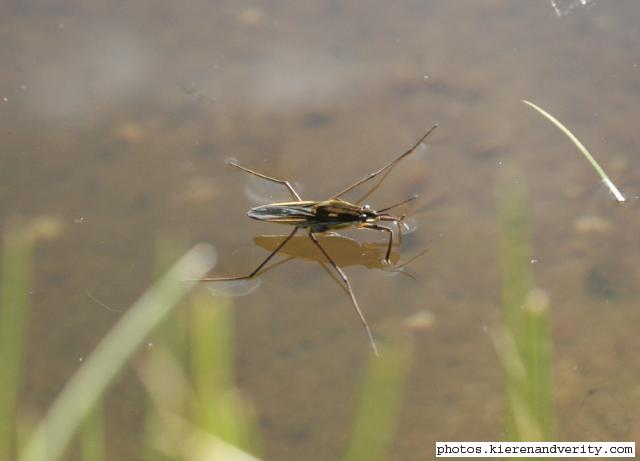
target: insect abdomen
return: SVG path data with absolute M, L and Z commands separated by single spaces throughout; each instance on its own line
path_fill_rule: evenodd
M 359 207 L 337 200 L 331 200 L 322 202 L 308 201 L 275 203 L 249 209 L 248 216 L 258 220 L 299 226 L 303 228 L 311 227 L 314 232 L 324 232 L 331 229 L 337 229 L 355 224 L 360 221 Z
M 310 204 L 313 202 L 291 202 L 293 203 L 269 204 L 249 209 L 248 216 L 253 219 L 264 221 L 296 225 L 304 225 L 307 221 L 311 220 L 316 216 Z

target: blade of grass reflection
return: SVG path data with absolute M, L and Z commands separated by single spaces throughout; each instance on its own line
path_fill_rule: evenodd
M 371 356 L 368 364 L 351 435 L 346 452 L 345 461 L 381 461 L 387 458 L 388 449 L 395 432 L 402 395 L 411 364 L 411 350 L 408 341 L 398 344 L 388 345 L 381 348 L 379 357 Z
M 82 421 L 95 405 L 117 374 L 154 328 L 169 314 L 171 310 L 196 283 L 184 280 L 201 278 L 214 266 L 215 255 L 211 247 L 199 244 L 186 255 L 159 281 L 138 300 L 106 336 L 67 384 L 55 401 L 29 441 L 21 458 L 21 461 L 58 460 Z
M 527 199 L 526 186 L 510 177 L 501 179 L 496 189 L 496 198 L 501 237 L 501 260 L 503 279 L 502 297 L 505 320 L 503 332 L 494 341 L 505 372 L 507 400 L 507 417 L 506 430 L 508 439 L 512 441 L 526 441 L 551 440 L 553 433 L 553 410 L 551 398 L 551 341 L 549 333 L 548 301 L 542 290 L 533 288 L 530 227 L 527 217 Z

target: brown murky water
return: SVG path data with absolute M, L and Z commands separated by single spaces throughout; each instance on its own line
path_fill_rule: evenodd
M 180 235 L 217 246 L 221 273 L 249 270 L 263 258 L 269 243 L 253 237 L 287 230 L 248 220 L 245 213 L 257 183 L 224 165 L 229 156 L 258 170 L 297 181 L 307 198 L 323 198 L 402 152 L 436 121 L 441 125 L 428 141 L 428 150 L 399 166 L 370 200 L 379 207 L 419 192 L 417 230 L 406 238 L 399 256 L 405 259 L 427 247 L 429 252 L 410 266 L 418 281 L 358 265 L 345 268 L 378 338 L 412 335 L 414 359 L 391 460 L 430 460 L 436 440 L 497 440 L 503 436 L 503 377 L 488 331 L 501 323 L 499 251 L 494 198 L 495 183 L 505 169 L 529 187 L 536 284 L 551 295 L 554 366 L 554 394 L 558 437 L 568 440 L 640 440 L 639 278 L 638 223 L 640 53 L 640 3 L 634 0 L 588 3 L 559 18 L 550 3 L 484 0 L 385 2 L 188 2 L 4 2 L 0 12 L 0 121 L 3 139 L 0 172 L 0 220 L 45 214 L 60 217 L 66 225 L 61 239 L 39 247 L 23 406 L 42 412 L 76 368 L 119 317 L 87 300 L 87 291 L 113 306 L 126 306 L 150 283 L 156 235 Z M 238 383 L 258 413 L 266 460 L 335 460 L 343 451 L 369 346 L 345 295 L 315 262 L 300 259 L 266 273 L 256 292 L 236 299 Z M 123 379 L 108 404 L 109 459 L 135 459 L 144 401 L 135 380 Z M 528 98 L 553 113 L 580 137 L 629 198 L 624 207 L 615 205 L 591 168 L 561 133 L 520 101 Z M 417 332 L 403 330 L 404 321 L 424 309 L 434 317 L 432 328 Z M 362 232 L 348 235 L 375 246 L 378 236 Z

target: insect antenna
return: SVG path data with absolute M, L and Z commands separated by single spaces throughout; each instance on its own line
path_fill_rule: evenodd
M 379 210 L 376 211 L 379 213 L 383 213 L 394 208 L 412 201 L 418 198 L 418 195 L 413 195 L 407 199 L 395 204 Z
M 417 281 L 416 277 L 413 274 L 406 270 L 406 266 L 422 256 L 428 252 L 427 248 L 405 262 L 399 265 L 392 269 L 387 270 L 387 272 L 395 273 L 399 273 L 409 277 L 415 281 Z
M 405 262 L 397 266 L 396 265 L 396 269 L 402 269 L 419 258 L 426 254 L 428 250 L 426 249 L 422 251 L 415 255 Z

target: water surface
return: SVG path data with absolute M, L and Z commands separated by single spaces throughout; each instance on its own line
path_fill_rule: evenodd
M 429 253 L 410 264 L 414 279 L 388 276 L 364 263 L 345 267 L 378 340 L 404 337 L 413 343 L 413 363 L 390 460 L 431 460 L 435 440 L 497 440 L 504 437 L 504 395 L 502 371 L 488 332 L 502 324 L 501 282 L 494 188 L 505 171 L 528 187 L 535 283 L 550 295 L 555 405 L 558 438 L 569 440 L 639 440 L 639 322 L 638 159 L 640 4 L 634 0 L 594 1 L 558 16 L 550 2 L 485 0 L 381 2 L 274 1 L 265 3 L 211 2 L 105 2 L 5 2 L 0 8 L 0 122 L 3 128 L 0 180 L 0 220 L 45 214 L 59 217 L 66 225 L 61 238 L 38 248 L 23 403 L 32 413 L 42 412 L 85 357 L 120 316 L 87 300 L 86 291 L 112 306 L 128 306 L 151 280 L 155 241 L 158 235 L 177 235 L 186 241 L 207 241 L 217 246 L 221 275 L 251 270 L 267 253 L 253 238 L 287 232 L 285 228 L 248 220 L 246 210 L 262 199 L 287 200 L 287 191 L 262 187 L 225 163 L 231 156 L 243 165 L 300 183 L 304 198 L 323 199 L 406 150 L 436 121 L 440 124 L 424 151 L 399 166 L 369 201 L 382 207 L 418 192 L 422 197 L 412 209 L 418 229 L 405 239 L 399 253 L 403 260 L 427 248 Z M 257 290 L 237 299 L 237 383 L 256 409 L 266 460 L 336 460 L 344 450 L 369 345 L 346 295 L 312 258 L 299 258 L 265 273 Z M 108 402 L 108 459 L 136 459 L 145 402 L 135 377 L 123 377 Z M 623 207 L 615 205 L 591 168 L 564 136 L 520 100 L 529 99 L 558 117 L 584 142 L 629 199 Z M 407 330 L 405 320 L 426 310 L 434 320 L 429 329 Z M 347 236 L 376 246 L 380 236 L 361 230 Z

